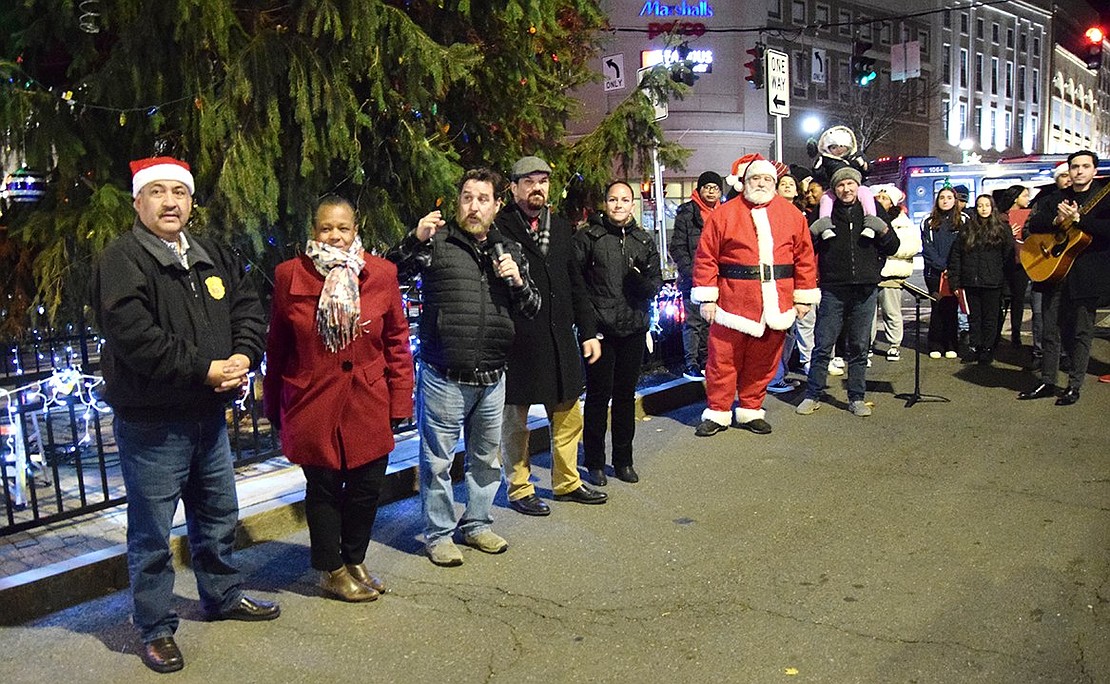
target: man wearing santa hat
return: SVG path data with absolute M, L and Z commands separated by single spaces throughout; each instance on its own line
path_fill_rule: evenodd
M 777 194 L 777 167 L 759 155 L 749 155 L 734 164 L 734 175 L 743 178 L 742 193 L 709 215 L 694 260 L 692 299 L 700 303 L 702 315 L 710 324 L 708 362 L 706 372 L 707 407 L 694 434 L 708 437 L 728 428 L 731 423 L 759 435 L 772 432 L 762 407 L 768 385 L 775 373 L 787 329 L 821 299 L 816 280 L 816 263 L 806 220 L 790 202 Z M 738 396 L 740 405 L 733 412 L 733 404 Z
M 264 346 L 265 322 L 262 304 L 242 266 L 230 251 L 185 230 L 191 213 L 194 181 L 188 164 L 167 156 L 132 161 L 132 190 L 137 218 L 132 228 L 105 247 L 94 272 L 92 290 L 98 324 L 105 341 L 100 359 L 105 382 L 104 400 L 114 409 L 114 429 L 128 501 L 127 522 L 128 565 L 133 602 L 133 621 L 145 646 L 140 656 L 149 668 L 162 673 L 180 670 L 185 663 L 173 637 L 179 622 L 173 607 L 174 572 L 169 537 L 177 502 L 183 499 L 192 560 L 202 607 L 210 619 L 271 620 L 281 613 L 276 604 L 250 598 L 243 593 L 241 574 L 230 564 L 238 513 L 232 458 L 225 421 L 225 406 L 248 381 L 248 371 L 259 364 Z

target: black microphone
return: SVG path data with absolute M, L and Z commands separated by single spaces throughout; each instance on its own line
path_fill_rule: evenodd
M 507 252 L 501 234 L 491 229 L 487 235 L 487 249 L 494 264 L 495 272 L 501 256 Z M 502 281 L 511 286 L 515 285 L 511 276 L 504 276 Z

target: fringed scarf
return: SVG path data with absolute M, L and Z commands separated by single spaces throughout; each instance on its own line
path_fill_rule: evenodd
M 363 247 L 358 236 L 346 251 L 312 239 L 307 242 L 306 255 L 311 258 L 316 269 L 326 279 L 318 302 L 316 320 L 317 328 L 328 351 L 335 352 L 344 348 L 359 335 L 360 305 L 358 275 L 364 266 Z

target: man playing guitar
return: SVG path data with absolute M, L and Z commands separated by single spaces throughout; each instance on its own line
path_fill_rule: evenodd
M 1041 382 L 1035 389 L 1020 393 L 1017 398 L 1024 400 L 1057 396 L 1056 384 L 1061 348 L 1068 353 L 1072 361 L 1067 386 L 1056 400 L 1056 404 L 1064 406 L 1076 403 L 1088 365 L 1097 305 L 1110 301 L 1110 199 L 1092 201 L 1105 181 L 1094 182 L 1099 160 L 1094 152 L 1084 150 L 1070 154 L 1067 161 L 1072 187 L 1058 190 L 1038 203 L 1027 224 L 1031 233 L 1058 233 L 1069 228 L 1078 229 L 1092 238 L 1090 244 L 1076 256 L 1071 267 L 1062 278 L 1055 282 L 1046 281 L 1038 284 L 1043 292 L 1043 341 L 1044 355 L 1040 373 Z

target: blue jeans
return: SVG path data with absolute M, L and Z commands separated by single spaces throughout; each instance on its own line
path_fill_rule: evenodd
M 863 400 L 865 395 L 867 354 L 870 344 L 870 331 L 877 305 L 877 285 L 829 285 L 821 288 L 821 298 L 817 315 L 814 347 L 808 378 L 806 397 L 817 401 L 827 386 L 828 365 L 835 345 L 843 328 L 847 330 L 847 384 L 849 401 Z
M 240 573 L 229 561 L 233 549 L 238 512 L 232 457 L 223 413 L 202 420 L 147 423 L 114 418 L 114 427 L 127 496 L 127 532 L 128 564 L 134 611 L 133 620 L 144 643 L 175 634 L 179 622 L 172 607 L 174 576 L 169 540 L 173 517 L 179 500 L 184 502 L 191 556 L 202 606 L 208 614 L 218 614 L 234 607 L 242 596 Z
M 695 366 L 700 369 L 704 369 L 708 356 L 707 348 L 709 329 L 709 324 L 700 314 L 700 306 L 691 300 L 689 291 L 684 291 L 683 296 L 683 304 L 686 318 L 683 327 L 682 334 L 685 366 Z
M 496 384 L 488 386 L 471 386 L 448 380 L 434 369 L 422 364 L 419 371 L 417 406 L 420 440 L 419 477 L 426 543 L 431 544 L 441 538 L 450 537 L 457 526 L 466 535 L 473 535 L 492 526 L 491 507 L 501 481 L 499 451 L 505 393 L 504 374 Z M 467 504 L 461 520 L 456 517 L 450 471 L 454 458 L 456 442 L 465 429 L 465 479 L 467 494 Z
M 782 351 L 776 372 L 770 384 L 773 385 L 780 385 L 785 382 L 785 378 L 789 370 L 789 362 L 796 344 L 797 336 L 797 324 L 795 323 L 786 332 Z

